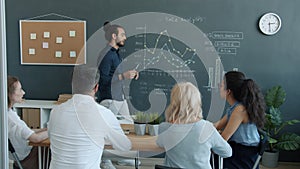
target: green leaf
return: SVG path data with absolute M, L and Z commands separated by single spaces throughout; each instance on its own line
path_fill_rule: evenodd
M 274 144 L 277 143 L 277 140 L 273 138 L 269 137 L 269 142 L 270 144 Z
M 138 123 L 146 123 L 148 118 L 148 115 L 144 112 L 139 111 L 135 113 L 135 116 L 134 121 Z
M 278 143 L 276 144 L 276 148 L 283 150 L 296 150 L 300 148 L 300 136 L 294 133 L 287 133 L 283 134 L 278 140 Z
M 286 98 L 286 93 L 284 89 L 280 86 L 275 86 L 273 87 L 267 91 L 266 95 L 265 96 L 266 105 L 269 107 L 273 106 L 275 108 L 279 108 L 284 102 Z
M 293 125 L 300 122 L 299 120 L 293 119 L 295 120 L 290 120 L 283 123 L 286 123 L 288 125 Z
M 274 124 L 276 126 L 280 126 L 282 122 L 281 116 L 281 112 L 280 112 L 279 108 L 275 108 L 272 106 L 271 106 L 269 111 L 270 115 L 269 119 L 270 121 L 270 123 Z
M 163 120 L 163 119 L 160 115 L 159 113 L 155 112 L 154 113 L 150 113 L 148 119 L 149 117 L 149 123 L 152 124 L 160 124 Z

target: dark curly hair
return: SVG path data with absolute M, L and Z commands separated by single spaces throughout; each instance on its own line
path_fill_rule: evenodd
M 258 86 L 252 79 L 246 79 L 244 74 L 241 72 L 234 71 L 230 71 L 225 74 L 226 88 L 227 89 L 231 90 L 233 94 L 233 97 L 243 105 L 245 106 L 248 115 L 250 120 L 250 122 L 255 123 L 258 128 L 263 128 L 265 121 L 265 117 L 264 113 L 265 113 L 266 106 L 263 95 Z

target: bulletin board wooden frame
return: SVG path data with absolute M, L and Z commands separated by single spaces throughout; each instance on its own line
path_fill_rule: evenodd
M 52 20 L 20 20 L 20 42 L 21 64 L 38 65 L 77 65 L 86 64 L 86 21 Z

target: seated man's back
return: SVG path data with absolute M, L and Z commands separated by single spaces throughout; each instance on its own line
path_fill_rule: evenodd
M 75 94 L 70 100 L 56 107 L 51 111 L 50 116 L 49 127 L 48 127 L 51 146 L 52 159 L 51 160 L 50 169 L 72 169 L 82 169 L 86 168 L 93 169 L 99 169 L 99 167 L 104 146 L 106 140 L 110 141 L 113 147 L 118 150 L 126 151 L 131 148 L 131 144 L 128 138 L 124 134 L 114 114 L 109 110 L 99 105 L 95 102 L 94 98 L 88 95 L 79 94 Z

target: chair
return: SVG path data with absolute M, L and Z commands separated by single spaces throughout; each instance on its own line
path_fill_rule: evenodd
M 255 163 L 253 167 L 253 169 L 256 169 L 259 164 L 259 162 L 263 154 L 268 143 L 268 137 L 265 131 L 264 131 L 260 129 L 258 129 L 258 131 L 260 135 L 260 142 L 258 148 L 259 148 L 258 151 L 258 156 Z
M 223 169 L 223 158 L 220 156 L 212 152 L 211 155 L 211 163 L 212 169 L 219 169 Z M 215 156 L 219 157 L 218 158 L 218 161 L 215 161 Z M 218 167 L 219 168 L 216 168 L 215 163 L 217 163 Z
M 19 168 L 22 169 L 23 169 L 23 168 L 17 155 L 13 146 L 10 141 L 10 139 L 8 139 L 9 149 L 10 152 L 17 163 Z
M 167 167 L 168 166 L 159 165 L 155 165 L 155 169 L 183 169 L 181 168 Z
M 258 129 L 258 132 L 260 136 L 260 141 L 258 147 L 258 156 L 252 169 L 256 169 L 259 164 L 259 162 L 263 154 L 268 143 L 268 137 L 265 131 L 264 131 L 260 129 Z M 219 169 L 222 169 L 223 167 L 223 158 L 219 156 L 218 155 L 218 159 Z M 212 168 L 215 169 L 215 165 L 213 161 Z M 212 159 L 214 162 L 214 156 L 212 152 Z

